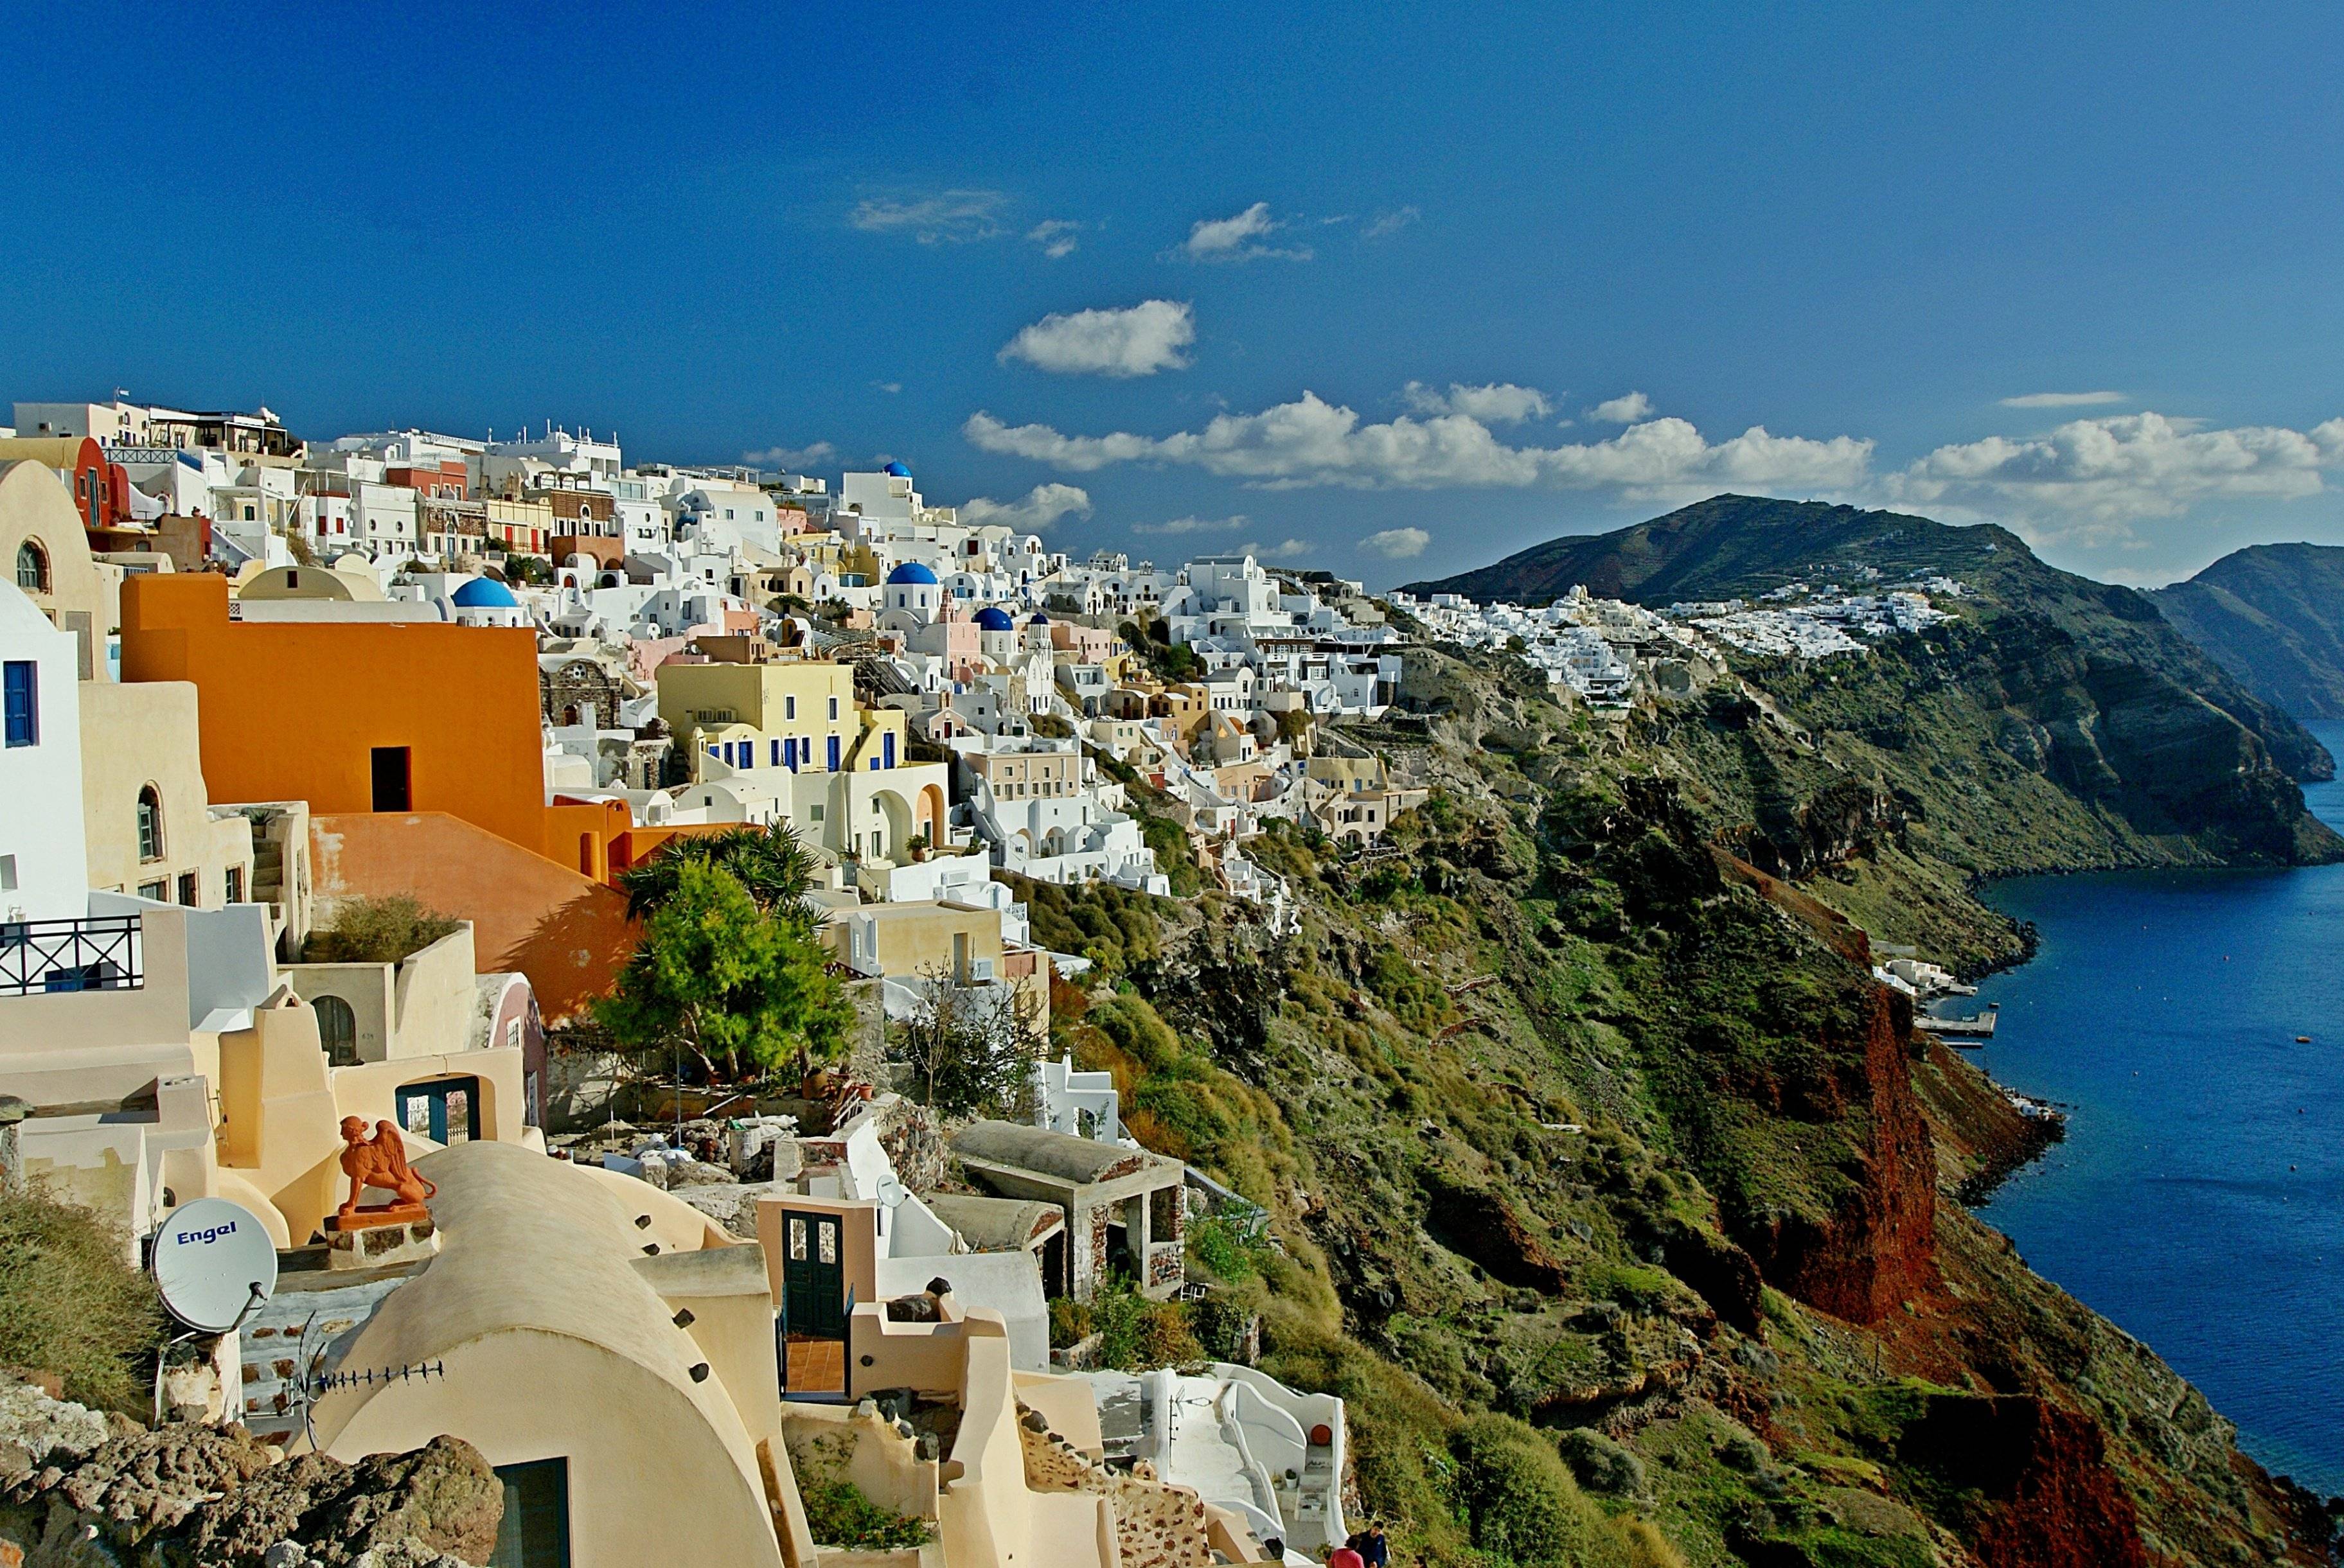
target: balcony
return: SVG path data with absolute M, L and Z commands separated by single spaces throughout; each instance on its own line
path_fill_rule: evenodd
M 0 922 L 0 996 L 136 990 L 143 985 L 141 919 L 135 914 L 54 920 Z

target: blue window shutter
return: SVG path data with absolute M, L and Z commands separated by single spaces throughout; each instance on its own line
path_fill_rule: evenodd
M 783 745 L 780 739 L 776 739 L 770 741 L 770 765 L 776 767 L 782 766 Z
M 894 733 L 891 730 L 883 733 L 883 765 L 885 769 L 892 769 L 896 766 L 896 745 Z
M 838 771 L 840 765 L 840 738 L 834 734 L 827 738 L 827 769 L 831 771 Z
M 37 665 L 31 661 L 7 661 L 5 669 L 5 743 L 7 748 L 29 747 L 38 744 Z

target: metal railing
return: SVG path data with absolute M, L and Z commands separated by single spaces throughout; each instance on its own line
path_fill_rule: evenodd
M 0 996 L 137 989 L 143 985 L 141 918 L 135 914 L 72 920 L 0 922 Z

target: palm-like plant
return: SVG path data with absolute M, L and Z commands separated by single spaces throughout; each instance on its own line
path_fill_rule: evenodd
M 628 898 L 628 917 L 643 920 L 667 904 L 675 894 L 682 869 L 688 864 L 722 869 L 739 881 L 762 910 L 810 926 L 816 916 L 806 897 L 814 885 L 818 860 L 786 824 L 777 822 L 763 826 L 746 825 L 719 832 L 672 836 L 650 857 L 619 874 L 618 883 Z

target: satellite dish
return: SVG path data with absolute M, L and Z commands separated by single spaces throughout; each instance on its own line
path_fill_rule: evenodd
M 155 1237 L 150 1268 L 159 1292 L 171 1314 L 193 1330 L 217 1334 L 237 1328 L 251 1309 L 268 1298 L 278 1278 L 276 1246 L 260 1221 L 248 1209 L 224 1199 L 207 1198 L 184 1204 L 171 1212 Z

